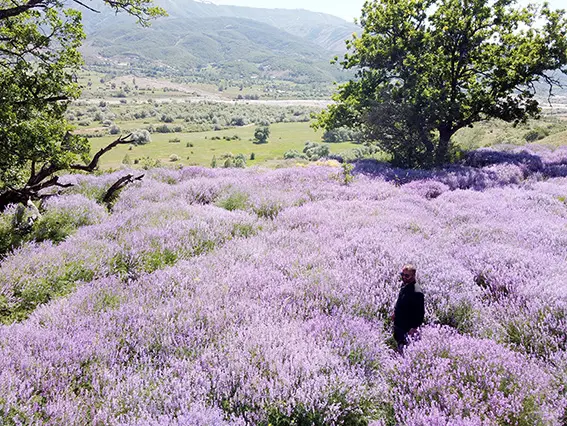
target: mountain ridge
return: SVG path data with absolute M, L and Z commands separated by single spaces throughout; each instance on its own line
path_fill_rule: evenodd
M 345 52 L 345 41 L 357 27 L 338 17 L 322 13 L 302 10 L 252 8 L 248 7 L 218 5 L 190 0 L 158 0 L 157 4 L 166 9 L 170 16 L 155 20 L 148 29 L 135 24 L 134 18 L 124 15 L 117 16 L 105 9 L 97 14 L 88 11 L 84 13 L 84 24 L 87 35 L 84 51 L 87 63 L 126 63 L 141 68 L 156 68 L 182 74 L 208 69 L 220 78 L 224 75 L 228 78 L 248 77 L 275 78 L 294 81 L 299 83 L 336 81 L 341 78 L 341 70 L 329 63 L 334 56 Z

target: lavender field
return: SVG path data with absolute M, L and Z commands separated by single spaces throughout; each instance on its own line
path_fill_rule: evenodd
M 434 172 L 406 172 L 368 161 L 356 164 L 354 180 L 347 185 L 341 168 L 324 165 L 273 170 L 184 168 L 180 170 L 155 169 L 123 191 L 111 213 L 94 201 L 123 171 L 101 176 L 67 176 L 64 180 L 77 184 L 67 195 L 50 199 L 45 214 L 74 220 L 79 228 L 61 243 L 26 244 L 2 260 L 0 269 L 0 385 L 0 425 L 448 425 L 562 425 L 567 419 L 567 151 L 501 153 L 485 150 L 472 155 L 465 165 Z M 407 262 L 415 263 L 426 300 L 426 324 L 401 357 L 393 349 L 390 316 L 399 288 L 398 271 Z

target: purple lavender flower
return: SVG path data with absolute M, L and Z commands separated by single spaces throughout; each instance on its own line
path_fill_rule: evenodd
M 337 168 L 321 166 L 274 170 L 251 169 L 235 170 L 194 168 L 150 171 L 143 181 L 124 189 L 111 214 L 86 199 L 109 183 L 109 177 L 77 177 L 79 194 L 53 200 L 48 210 L 67 213 L 67 206 L 75 205 L 86 224 L 58 245 L 47 242 L 23 246 L 0 263 L 0 313 L 11 325 L 0 325 L 0 424 L 233 425 L 292 423 L 339 425 L 351 423 L 425 425 L 560 424 L 566 408 L 567 300 L 565 296 L 567 239 L 565 235 L 567 179 L 538 180 L 551 174 L 549 167 L 564 167 L 564 153 L 531 152 L 540 162 L 524 154 L 503 156 L 507 162 L 489 162 L 479 167 L 461 166 L 445 170 L 410 172 L 379 166 L 379 173 L 358 174 L 348 187 L 337 181 Z M 427 324 L 401 357 L 392 350 L 390 314 L 400 286 L 396 273 L 407 261 L 418 265 L 418 282 L 425 292 Z M 376 163 L 362 162 L 357 168 L 373 172 Z

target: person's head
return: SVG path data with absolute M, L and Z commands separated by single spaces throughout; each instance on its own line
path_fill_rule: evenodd
M 407 264 L 403 266 L 402 271 L 400 274 L 402 281 L 404 285 L 408 284 L 412 284 L 416 282 L 416 267 L 410 264 Z

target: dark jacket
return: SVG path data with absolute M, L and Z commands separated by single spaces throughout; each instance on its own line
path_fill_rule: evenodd
M 404 342 L 406 333 L 411 329 L 419 327 L 423 323 L 424 317 L 424 295 L 415 283 L 413 284 L 407 284 L 401 288 L 394 309 L 395 316 L 394 321 L 394 339 L 399 342 Z

